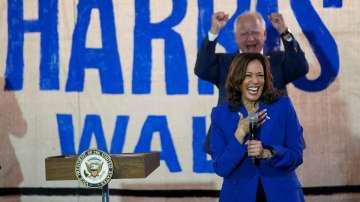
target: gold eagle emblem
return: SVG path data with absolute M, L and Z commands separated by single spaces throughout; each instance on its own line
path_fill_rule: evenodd
M 102 171 L 103 161 L 101 164 L 95 163 L 91 163 L 89 164 L 85 162 L 87 170 L 91 175 L 92 177 L 96 177 L 99 176 L 101 169 Z

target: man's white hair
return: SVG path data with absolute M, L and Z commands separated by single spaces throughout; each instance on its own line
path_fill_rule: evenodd
M 264 19 L 260 13 L 253 11 L 246 11 L 244 12 L 236 18 L 234 26 L 234 29 L 236 32 L 237 28 L 237 27 L 241 18 L 245 16 L 250 16 L 248 15 L 256 17 L 261 23 L 265 31 L 266 29 L 266 24 Z

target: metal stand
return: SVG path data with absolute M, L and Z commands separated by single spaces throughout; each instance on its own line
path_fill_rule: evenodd
M 102 202 L 109 202 L 109 188 L 107 183 L 106 185 L 102 187 Z

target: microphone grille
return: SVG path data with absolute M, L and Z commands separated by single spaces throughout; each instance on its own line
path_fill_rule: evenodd
M 258 118 L 258 117 L 257 113 L 251 113 L 249 116 L 249 122 L 255 124 L 257 122 Z

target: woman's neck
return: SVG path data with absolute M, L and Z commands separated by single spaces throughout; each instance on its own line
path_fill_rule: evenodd
M 242 101 L 248 113 L 248 114 L 253 113 L 255 113 L 258 109 L 259 105 L 258 101 L 256 101 L 254 102 L 242 99 Z

